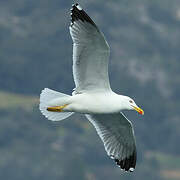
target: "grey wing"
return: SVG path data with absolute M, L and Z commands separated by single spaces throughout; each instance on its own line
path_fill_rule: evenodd
M 72 5 L 71 14 L 71 21 L 70 32 L 73 42 L 73 75 L 76 87 L 75 90 L 78 93 L 86 91 L 99 90 L 110 90 L 108 71 L 109 51 L 109 47 L 103 35 L 99 30 L 95 24 L 82 8 L 78 4 Z
M 117 113 L 119 114 L 101 114 L 85 115 L 88 119 L 94 126 L 97 132 L 104 144 L 105 149 L 108 155 L 113 159 L 114 159 L 117 165 L 126 171 L 134 171 L 136 163 L 136 145 L 134 135 L 134 133 L 131 122 L 121 113 Z

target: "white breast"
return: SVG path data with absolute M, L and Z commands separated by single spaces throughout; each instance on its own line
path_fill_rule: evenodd
M 86 93 L 78 94 L 74 96 L 72 96 L 72 102 L 66 108 L 66 110 L 75 112 L 84 113 L 96 114 L 103 113 L 112 113 L 119 112 L 120 107 L 119 106 L 119 102 L 117 97 L 118 95 L 112 92 L 103 93 L 105 92 L 101 93 Z

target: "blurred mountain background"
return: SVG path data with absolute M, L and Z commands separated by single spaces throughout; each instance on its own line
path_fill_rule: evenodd
M 106 154 L 102 143 L 95 130 L 83 115 L 77 114 L 61 122 L 51 122 L 41 115 L 38 106 L 40 93 L 43 88 L 48 87 L 66 93 L 71 94 L 74 84 L 72 74 L 72 41 L 69 34 L 70 12 L 72 1 L 60 0 L 0 0 L 0 155 L 0 179 L 9 180 L 65 180 L 98 180 L 102 179 L 141 180 L 180 180 L 180 146 L 179 142 L 180 136 L 180 117 L 179 113 L 180 99 L 180 0 L 113 0 L 109 1 L 101 0 L 79 0 L 81 5 L 93 19 L 105 35 L 111 48 L 110 66 L 109 71 L 112 89 L 116 92 L 124 94 L 134 98 L 138 105 L 144 109 L 145 115 L 141 116 L 134 112 L 125 112 L 126 116 L 131 119 L 135 129 L 138 155 L 137 167 L 134 173 L 123 173 Z

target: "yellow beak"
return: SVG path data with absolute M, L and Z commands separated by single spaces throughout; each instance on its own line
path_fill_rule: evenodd
M 144 112 L 141 108 L 133 106 L 133 107 L 139 114 L 144 115 Z

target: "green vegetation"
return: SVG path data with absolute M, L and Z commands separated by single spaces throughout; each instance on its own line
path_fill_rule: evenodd
M 175 155 L 171 155 L 160 152 L 147 152 L 146 154 L 146 158 L 149 159 L 154 159 L 159 163 L 161 168 L 164 170 L 166 169 L 167 170 L 175 170 L 179 171 L 180 167 L 180 157 L 179 157 Z
M 111 48 L 110 69 L 111 88 L 117 92 L 127 94 L 134 98 L 139 106 L 144 109 L 146 115 L 142 117 L 133 112 L 125 112 L 134 125 L 137 143 L 138 159 L 136 171 L 130 174 L 121 172 L 107 156 L 102 143 L 91 124 L 82 116 L 77 114 L 61 122 L 50 122 L 41 115 L 38 108 L 39 94 L 43 88 L 47 87 L 70 94 L 74 86 L 72 75 L 72 43 L 69 33 L 69 10 L 71 6 L 71 2 L 60 0 L 47 1 L 43 0 L 16 0 L 0 2 L 0 50 L 0 127 L 0 179 L 27 180 L 85 179 L 90 180 L 109 179 L 138 180 L 142 179 L 151 180 L 175 180 L 180 179 L 180 161 L 179 157 L 180 147 L 178 141 L 180 137 L 180 118 L 179 114 L 180 100 L 180 56 L 179 52 L 180 42 L 180 0 L 137 0 L 131 1 L 123 0 L 103 1 L 105 0 L 91 1 L 79 0 L 82 6 L 94 20 L 106 36 Z
M 18 94 L 4 92 L 0 92 L 0 110 L 10 110 L 16 108 L 21 108 L 25 110 L 30 110 L 30 108 L 32 113 L 32 107 L 38 104 L 39 102 L 39 98 L 34 96 L 30 96 L 20 95 L 21 94 L 17 95 Z

